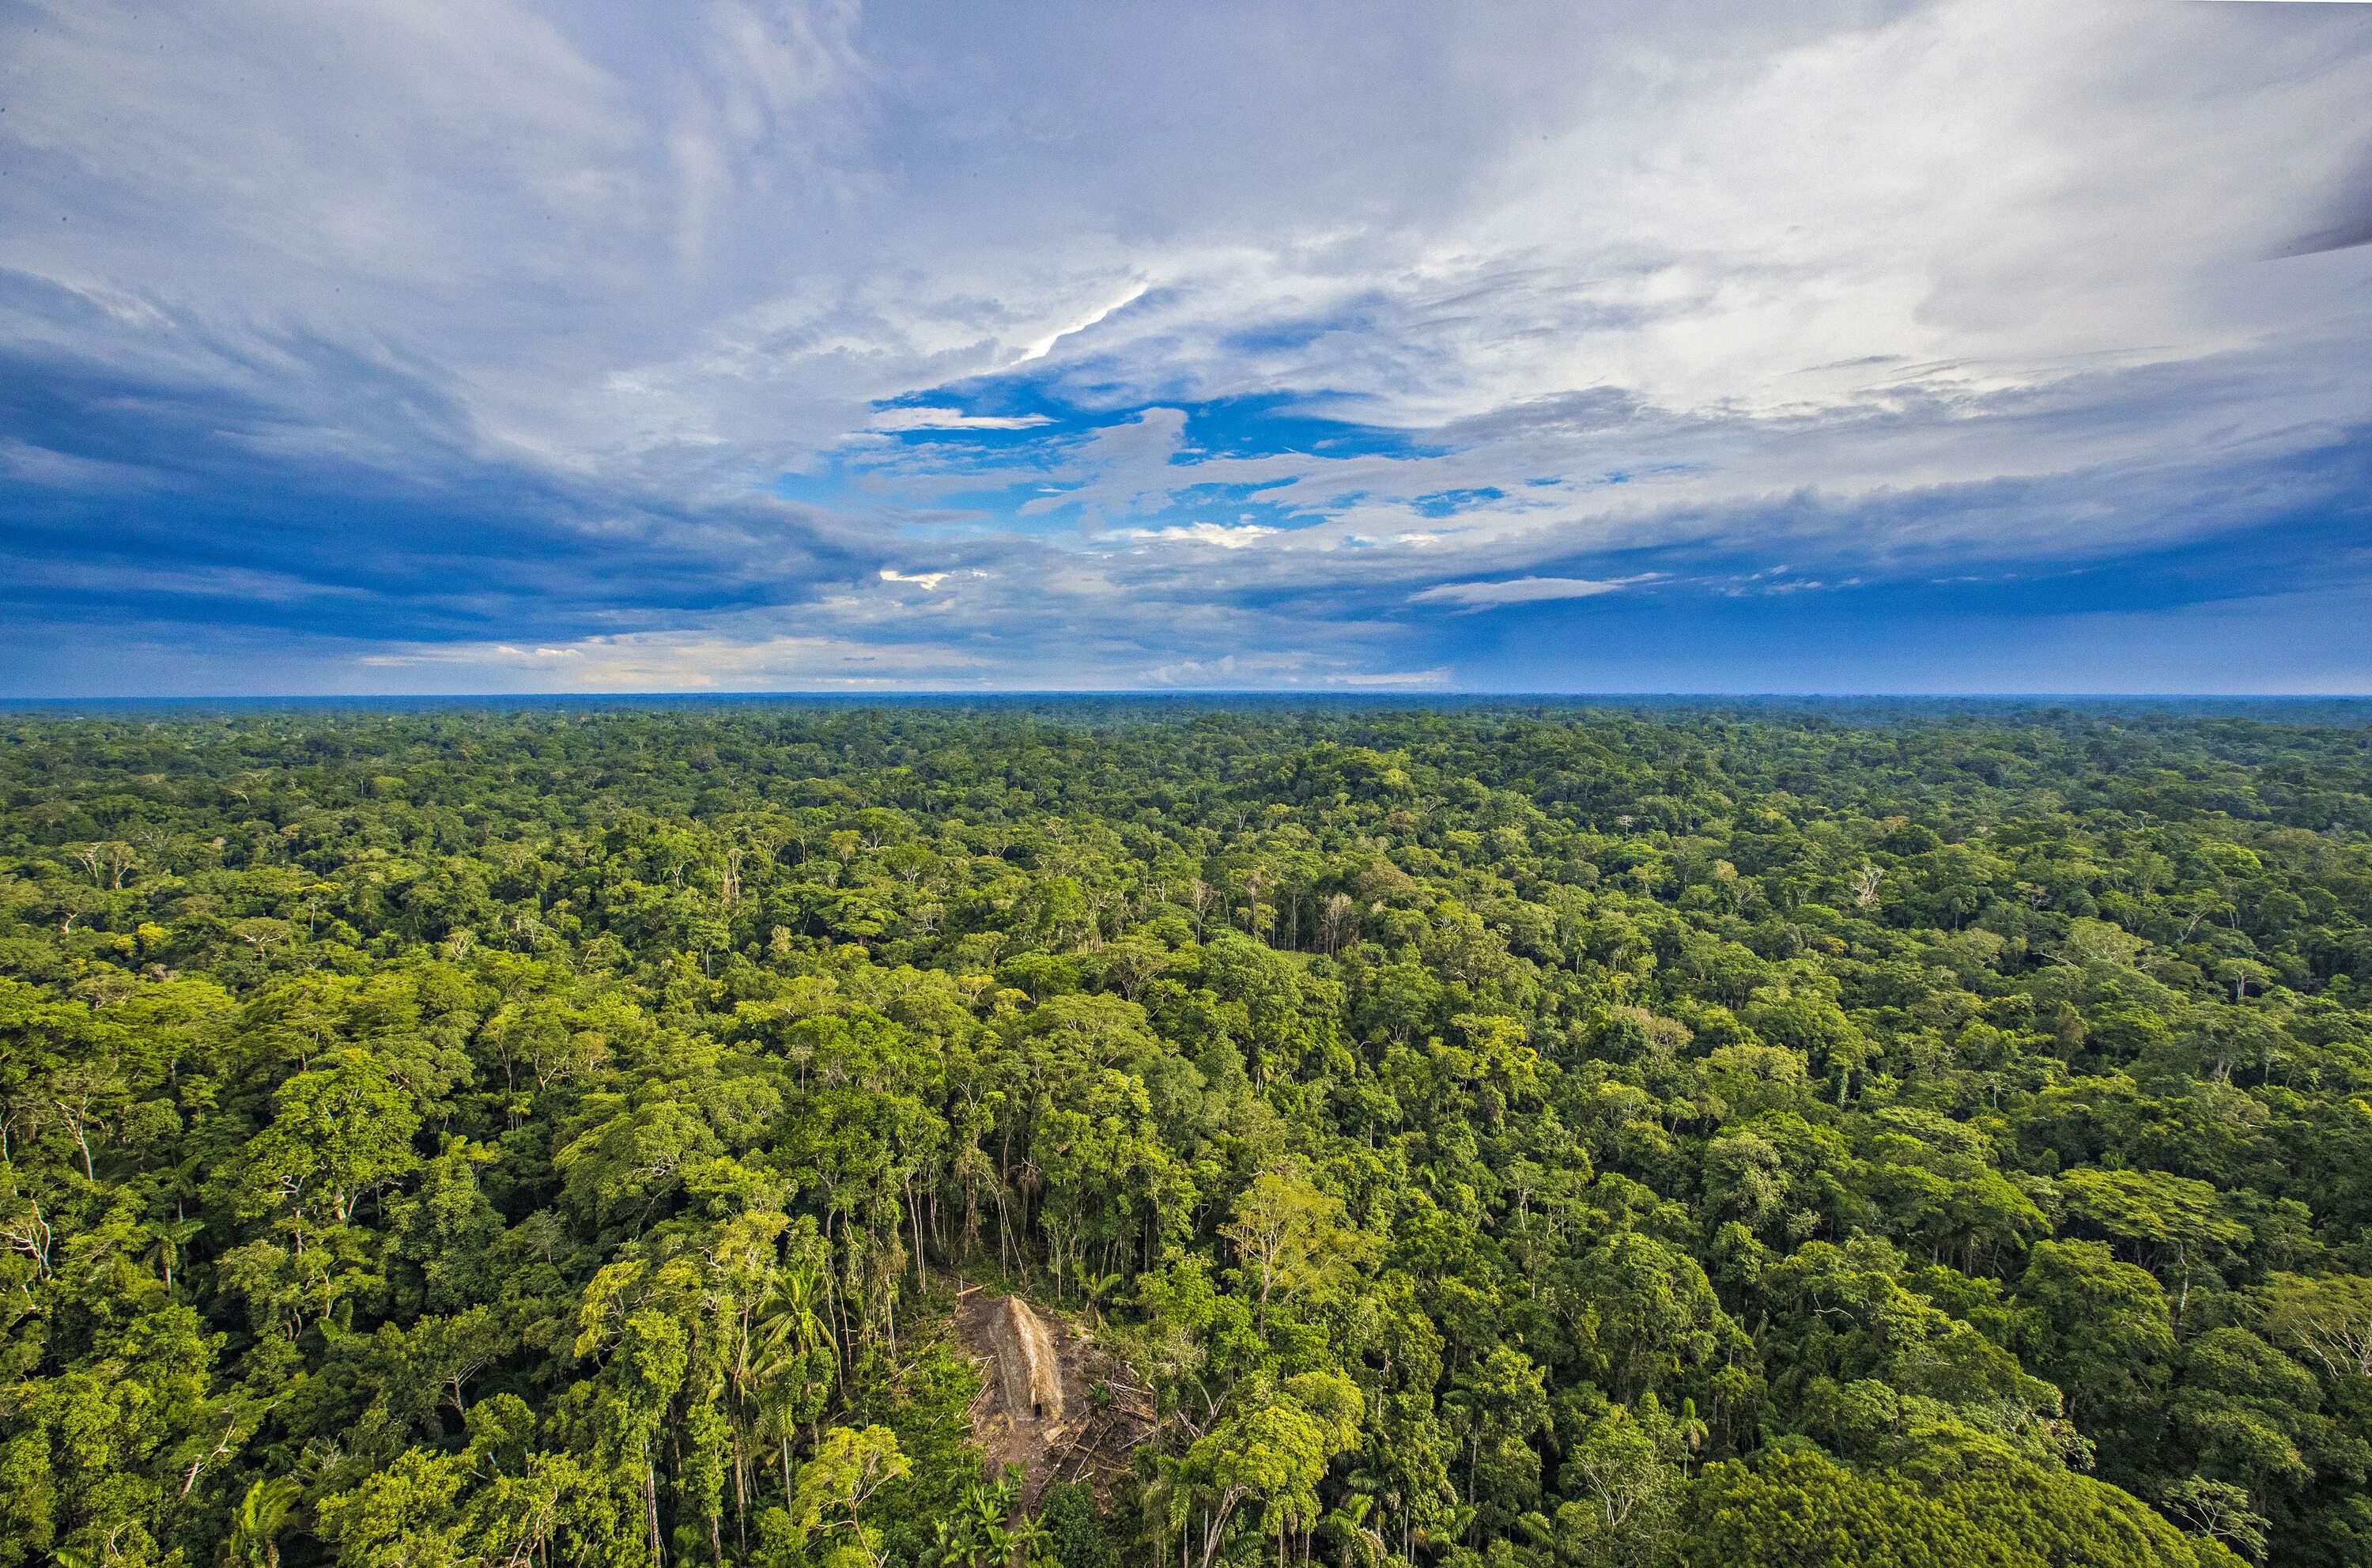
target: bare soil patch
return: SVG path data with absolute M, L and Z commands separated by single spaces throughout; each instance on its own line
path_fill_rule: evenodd
M 984 1451 L 992 1476 L 1008 1462 L 1024 1470 L 1023 1508 L 1033 1508 L 1046 1485 L 1055 1481 L 1088 1481 L 1101 1495 L 1128 1466 L 1128 1453 L 1155 1429 L 1150 1395 L 1121 1361 L 1099 1349 L 1077 1323 L 1041 1311 L 1017 1295 L 1000 1295 L 975 1285 L 961 1292 L 954 1317 L 957 1340 L 982 1372 L 982 1388 L 970 1411 L 975 1440 Z

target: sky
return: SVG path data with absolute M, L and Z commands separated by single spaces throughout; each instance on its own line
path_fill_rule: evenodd
M 714 691 L 1242 690 L 1659 692 L 2372 693 L 2372 5 L 2251 0 L 1809 0 L 1793 4 L 982 4 L 453 0 L 0 0 L 0 696 Z

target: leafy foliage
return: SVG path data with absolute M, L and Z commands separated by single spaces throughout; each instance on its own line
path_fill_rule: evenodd
M 0 1564 L 747 1564 L 753 1568 L 1101 1568 L 1333 1558 L 1344 1568 L 1809 1563 L 2348 1564 L 2372 1550 L 2372 748 L 2364 730 L 2161 714 L 1295 710 L 1082 706 L 295 714 L 0 723 Z M 1157 1427 L 1116 1485 L 1051 1485 L 1030 1516 L 968 1444 L 974 1378 L 947 1331 L 958 1289 L 983 1280 L 1078 1314 L 1150 1388 Z

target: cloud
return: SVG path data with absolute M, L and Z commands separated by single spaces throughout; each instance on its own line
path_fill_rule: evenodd
M 523 648 L 506 644 L 443 645 L 364 656 L 359 662 L 369 668 L 434 666 L 469 673 L 478 691 L 515 686 L 515 676 L 525 673 L 527 689 L 590 691 L 827 690 L 894 690 L 919 680 L 944 686 L 972 685 L 980 662 L 960 655 L 902 649 L 832 637 L 778 634 L 755 638 L 706 636 L 680 633 L 643 633 L 587 638 L 566 645 Z
M 1064 339 L 1086 331 L 1143 296 L 1149 285 L 1139 282 L 1110 303 L 1091 309 L 1073 323 L 1056 330 L 1028 346 L 1020 356 L 1020 364 L 1044 358 Z
M 1119 537 L 1161 541 L 1174 540 L 1215 546 L 1225 550 L 1241 550 L 1278 533 L 1278 528 L 1254 524 L 1227 525 L 1204 521 L 1160 528 L 1117 530 Z
M 1408 596 L 1413 603 L 1452 603 L 1472 609 L 1588 598 L 1622 591 L 1624 587 L 1653 579 L 1654 574 L 1628 578 L 1606 580 L 1533 576 L 1496 582 L 1469 582 L 1440 585 Z
M 2361 146 L 2335 135 L 2372 91 L 2372 10 L 2359 6 L 2075 7 L 2017 0 L 1831 0 L 1738 14 L 1669 2 L 1604 11 L 1233 6 L 1188 37 L 1134 0 L 979 15 L 904 0 L 713 0 L 657 11 L 609 0 L 556 10 L 515 0 L 295 11 L 265 0 L 165 11 L 120 0 L 37 0 L 0 15 L 9 104 L 0 127 L 0 643 L 23 690 L 155 682 L 170 654 L 230 683 L 294 679 L 295 651 L 370 678 L 527 679 L 564 664 L 646 680 L 845 679 L 1157 683 L 1258 646 L 1227 679 L 1491 679 L 1521 662 L 1494 628 L 1550 616 L 1609 625 L 1652 598 L 1674 668 L 1743 584 L 1831 584 L 1794 604 L 1948 576 L 2216 600 L 2252 560 L 2352 562 L 2372 420 Z M 1529 617 L 1411 615 L 1408 607 L 1534 607 Z M 2037 615 L 2039 598 L 1994 596 L 1986 614 Z M 2356 592 L 2353 564 L 2300 576 Z
M 878 410 L 871 418 L 872 428 L 884 431 L 965 430 L 1016 431 L 1038 428 L 1052 423 L 1050 416 L 1040 414 L 1011 416 L 967 414 L 957 410 L 934 407 L 908 406 Z
M 1296 652 L 1265 654 L 1227 654 L 1207 659 L 1181 659 L 1144 671 L 1142 684 L 1192 690 L 1238 690 L 1252 687 L 1292 690 L 1432 690 L 1449 686 L 1453 674 L 1447 667 L 1411 670 L 1366 670 L 1344 668 L 1337 662 Z

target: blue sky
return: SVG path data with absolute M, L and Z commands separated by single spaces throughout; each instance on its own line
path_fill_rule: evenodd
M 1812 0 L 1799 6 L 1030 6 L 382 0 L 336 7 L 249 0 L 184 8 L 18 0 L 0 24 L 0 695 L 736 690 L 1227 689 L 1734 691 L 2372 692 L 2372 6 L 2253 0 L 2077 6 L 1977 0 Z

